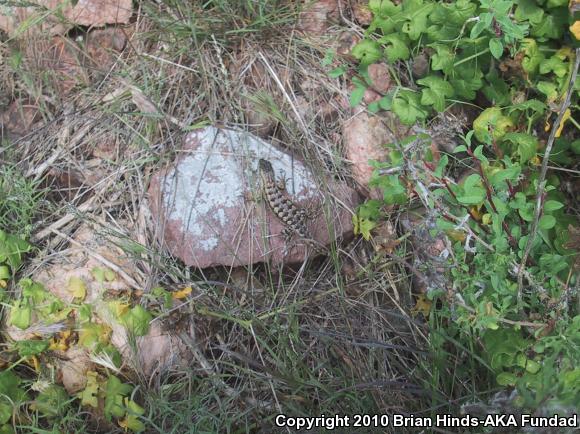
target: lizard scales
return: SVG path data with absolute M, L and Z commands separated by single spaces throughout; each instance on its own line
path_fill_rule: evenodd
M 282 221 L 286 227 L 296 234 L 305 241 L 310 242 L 316 253 L 322 253 L 323 251 L 311 238 L 306 225 L 306 214 L 304 210 L 300 208 L 291 200 L 287 196 L 280 185 L 277 183 L 274 171 L 270 162 L 261 158 L 259 161 L 259 170 L 261 178 L 263 194 L 268 205 L 278 219 Z

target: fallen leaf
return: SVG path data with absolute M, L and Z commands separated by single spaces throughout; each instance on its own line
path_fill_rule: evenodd
M 190 286 L 187 287 L 182 289 L 178 291 L 173 292 L 172 295 L 173 299 L 182 299 L 187 297 L 192 291 L 192 287 Z
M 569 108 L 565 111 L 559 126 L 555 134 L 556 139 L 557 138 L 560 137 L 562 131 L 564 127 L 565 123 L 571 116 L 571 111 Z
M 415 316 L 420 313 L 425 317 L 423 318 L 428 318 L 432 306 L 432 302 L 423 294 L 420 294 L 417 298 L 416 305 L 412 308 L 412 312 L 414 316 Z

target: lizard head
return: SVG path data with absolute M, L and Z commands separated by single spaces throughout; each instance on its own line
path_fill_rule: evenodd
M 262 171 L 266 173 L 273 173 L 273 169 L 271 163 L 268 161 L 264 159 L 260 159 L 259 162 L 259 167 L 260 171 Z

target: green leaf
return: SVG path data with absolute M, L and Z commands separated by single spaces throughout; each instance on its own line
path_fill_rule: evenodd
M 388 93 L 388 94 L 382 97 L 378 102 L 380 108 L 384 110 L 391 110 L 392 106 L 393 99 L 393 95 L 392 93 Z
M 544 12 L 542 8 L 537 6 L 536 0 L 519 0 L 517 3 L 517 8 L 516 8 L 514 16 L 517 21 L 528 21 L 533 24 L 539 24 L 543 18 Z
M 89 322 L 82 325 L 82 327 L 79 331 L 79 337 L 78 344 L 89 349 L 90 350 L 97 351 L 105 344 L 109 342 L 111 331 L 109 327 L 103 324 L 91 323 Z
M 400 4 L 395 5 L 392 1 L 388 0 L 369 0 L 368 5 L 369 9 L 374 13 L 372 14 L 382 17 L 388 17 L 396 15 L 402 9 Z
M 392 175 L 390 176 L 383 176 L 373 179 L 368 185 L 372 187 L 375 186 L 380 188 L 383 193 L 383 199 L 386 204 L 404 204 L 408 202 L 407 192 L 405 187 L 397 175 Z
M 515 374 L 508 372 L 503 372 L 499 374 L 498 374 L 496 378 L 497 383 L 502 386 L 513 386 L 515 385 L 517 381 L 517 377 Z
M 508 117 L 503 115 L 501 109 L 497 107 L 492 107 L 484 110 L 473 122 L 474 135 L 479 141 L 490 144 L 492 139 L 498 140 L 504 136 L 513 125 L 512 120 Z M 490 134 L 490 129 L 491 131 L 491 137 Z
M 500 39 L 496 38 L 493 38 L 489 40 L 489 48 L 491 53 L 496 59 L 500 59 L 502 57 L 504 48 L 502 43 Z
M 482 13 L 479 17 L 478 21 L 472 28 L 470 35 L 470 39 L 475 39 L 484 31 L 490 29 L 494 16 L 490 13 Z
M 121 322 L 124 324 L 128 331 L 136 336 L 143 336 L 147 334 L 149 330 L 149 322 L 153 319 L 152 315 L 141 306 L 137 305 L 128 311 L 120 317 Z
M 487 99 L 495 105 L 500 106 L 507 105 L 511 103 L 509 87 L 505 80 L 500 77 L 496 69 L 493 69 L 485 76 L 486 82 L 482 90 Z
M 510 142 L 516 145 L 515 154 L 519 156 L 520 161 L 522 164 L 528 161 L 534 157 L 536 153 L 538 146 L 538 139 L 530 134 L 522 133 L 512 132 L 504 135 L 503 140 L 507 142 Z
M 374 101 L 367 105 L 367 107 L 368 111 L 372 113 L 377 113 L 380 109 L 379 103 L 378 101 Z
M 440 160 L 437 166 L 435 171 L 433 172 L 436 177 L 442 177 L 445 169 L 448 163 L 448 159 L 447 155 L 443 155 Z
M 16 236 L 7 233 L 2 230 L 2 237 L 0 240 L 0 263 L 7 263 L 15 271 L 21 264 L 23 255 L 31 250 L 32 246 L 30 244 Z
M 558 89 L 556 84 L 552 82 L 544 81 L 539 81 L 536 86 L 537 90 L 545 95 L 548 101 L 555 101 L 558 97 Z
M 422 90 L 421 104 L 426 105 L 432 105 L 436 111 L 441 112 L 445 111 L 445 98 L 451 98 L 454 94 L 453 88 L 450 83 L 446 81 L 442 78 L 437 76 L 429 76 L 416 81 L 427 88 Z
M 377 223 L 374 221 L 361 217 L 357 215 L 353 215 L 352 220 L 353 218 L 353 223 L 354 231 L 355 235 L 361 234 L 366 241 L 370 240 L 371 236 L 371 231 L 376 227 Z
M 126 412 L 123 402 L 123 398 L 132 392 L 133 388 L 131 385 L 122 383 L 116 376 L 110 375 L 107 381 L 105 391 L 105 398 L 104 413 L 108 421 L 111 421 L 113 416 L 119 418 L 124 416 Z
M 420 103 L 420 98 L 419 94 L 411 91 L 404 90 L 399 92 L 393 101 L 392 110 L 400 119 L 403 124 L 408 125 L 412 125 L 419 119 L 424 120 L 427 116 L 427 112 L 422 107 Z
M 533 221 L 534 215 L 534 207 L 533 203 L 529 202 L 531 203 L 527 203 L 520 208 L 519 209 L 519 213 L 523 220 L 529 222 Z
M 544 56 L 541 51 L 540 51 L 536 42 L 534 39 L 527 38 L 522 40 L 521 45 L 521 51 L 524 55 L 524 58 L 522 60 L 522 69 L 529 74 L 533 74 L 537 71 L 538 67 L 544 59 Z
M 351 93 L 350 100 L 349 102 L 351 107 L 354 107 L 358 105 L 362 100 L 366 91 L 366 87 L 358 85 L 357 85 Z
M 381 47 L 377 42 L 367 39 L 363 39 L 353 48 L 351 54 L 360 61 L 361 65 L 368 65 L 374 63 L 380 59 L 382 55 Z
M 474 16 L 477 8 L 477 6 L 469 0 L 459 0 L 448 3 L 438 3 L 436 8 L 434 8 L 429 17 L 430 21 L 437 24 L 452 24 L 456 26 L 463 26 L 468 19 Z
M 98 397 L 99 385 L 97 379 L 97 373 L 89 370 L 86 374 L 87 382 L 85 388 L 80 392 L 76 395 L 81 399 L 81 405 L 90 406 L 94 408 L 98 408 Z
M 7 280 L 11 278 L 11 274 L 10 269 L 7 265 L 0 265 L 0 280 Z
M 538 38 L 541 40 L 552 39 L 559 39 L 562 37 L 564 30 L 567 26 L 566 26 L 568 15 L 566 8 L 561 8 L 550 11 L 550 14 L 545 14 L 540 23 L 532 25 L 531 36 Z
M 429 45 L 437 51 L 431 56 L 431 68 L 434 70 L 441 70 L 447 73 L 453 68 L 454 58 L 455 57 L 450 47 L 444 44 L 437 43 Z
M 489 161 L 487 158 L 483 153 L 483 149 L 484 149 L 483 145 L 480 145 L 476 147 L 476 148 L 473 152 L 474 156 L 485 166 L 489 165 Z
M 123 423 L 119 422 L 122 426 L 134 432 L 140 432 L 145 430 L 145 425 L 137 418 L 145 413 L 145 411 L 142 407 L 137 404 L 132 400 L 125 398 L 125 402 L 127 409 L 127 415 L 126 419 Z
M 549 212 L 557 210 L 563 208 L 564 204 L 558 201 L 553 200 L 549 200 L 544 203 L 544 210 L 545 212 Z
M 560 78 L 565 76 L 568 70 L 567 64 L 558 56 L 554 55 L 540 64 L 539 70 L 541 74 L 547 74 L 553 72 L 556 76 Z
M 9 324 L 23 330 L 29 327 L 31 323 L 32 317 L 32 307 L 27 299 L 20 299 L 15 301 L 10 310 Z
M 330 48 L 326 50 L 325 55 L 321 63 L 323 66 L 327 66 L 331 65 L 336 55 L 336 51 L 334 49 L 330 49 Z
M 568 5 L 568 0 L 548 0 L 546 6 L 549 8 L 554 8 L 566 6 Z
M 393 63 L 398 60 L 407 60 L 410 56 L 410 52 L 407 43 L 406 39 L 402 35 L 394 34 L 390 34 L 383 37 L 378 41 L 386 45 L 384 51 L 386 56 L 389 63 Z
M 344 66 L 340 66 L 330 71 L 328 74 L 331 78 L 337 78 L 341 76 L 346 72 L 346 68 Z
M 556 223 L 556 218 L 551 215 L 545 215 L 540 218 L 538 226 L 541 229 L 547 230 L 550 229 L 554 227 Z
M 467 177 L 462 186 L 463 194 L 457 195 L 457 199 L 460 203 L 468 205 L 473 205 L 481 203 L 485 200 L 486 196 L 486 190 L 482 186 L 482 182 L 480 176 L 477 174 L 473 174 Z
M 521 172 L 521 167 L 515 164 L 510 167 L 503 169 L 496 170 L 488 175 L 490 183 L 494 188 L 500 188 L 505 190 L 508 187 L 505 183 L 506 180 L 515 181 L 519 176 Z
M 4 396 L 8 398 L 12 401 L 17 404 L 24 400 L 28 399 L 27 394 L 24 390 L 20 388 L 21 381 L 20 377 L 16 375 L 13 371 L 7 370 L 0 370 L 0 395 Z M 6 421 L 1 422 L 6 424 Z
M 18 352 L 20 357 L 30 357 L 41 353 L 46 350 L 49 346 L 49 341 L 39 340 L 24 340 L 22 341 L 16 341 L 15 346 Z
M 475 69 L 465 68 L 462 64 L 461 70 L 449 80 L 456 94 L 461 97 L 471 100 L 475 99 L 476 91 L 482 88 L 483 84 L 482 78 L 483 74 L 480 69 Z
M 427 18 L 428 16 L 435 6 L 433 3 L 424 3 L 422 0 L 418 1 L 413 6 L 413 2 L 408 0 L 403 2 L 403 6 L 407 20 L 402 26 L 401 30 L 409 36 L 410 40 L 416 41 L 427 28 Z
M 67 403 L 70 398 L 64 388 L 57 385 L 51 384 L 40 392 L 34 401 L 32 406 L 34 410 L 37 410 L 44 415 L 50 417 L 55 417 L 65 412 Z

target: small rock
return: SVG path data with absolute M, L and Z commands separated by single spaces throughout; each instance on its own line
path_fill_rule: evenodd
M 339 36 L 336 43 L 336 48 L 337 54 L 344 56 L 350 56 L 353 48 L 361 41 L 361 37 L 355 33 L 351 31 L 343 31 Z
M 63 98 L 77 85 L 88 85 L 89 81 L 88 74 L 81 65 L 78 48 L 74 42 L 67 38 L 59 36 L 56 36 L 49 40 L 41 40 L 34 44 L 27 44 L 25 51 L 26 60 L 30 65 L 30 72 L 45 77 L 44 82 L 44 93 L 51 93 L 58 97 Z
M 377 63 L 368 66 L 368 73 L 372 83 L 374 90 L 383 94 L 387 93 L 391 86 L 391 79 L 388 67 L 385 63 Z
M 305 1 L 305 8 L 301 13 L 299 19 L 298 29 L 307 35 L 318 36 L 324 35 L 334 20 L 337 21 L 339 17 L 338 0 L 320 0 L 313 2 L 310 0 Z
M 426 52 L 422 52 L 414 57 L 412 61 L 412 73 L 414 77 L 418 79 L 426 76 L 429 71 L 429 62 L 430 60 Z
M 9 138 L 14 139 L 24 136 L 29 133 L 42 118 L 40 111 L 37 105 L 31 101 L 23 100 L 17 100 L 12 103 L 4 113 L 0 113 L 0 131 Z
M 408 135 L 409 129 L 400 124 L 395 116 L 390 113 L 386 113 L 382 116 L 370 115 L 363 111 L 354 116 L 343 125 L 343 133 L 346 157 L 352 164 L 352 172 L 355 179 L 361 186 L 366 187 L 374 169 L 369 164 L 369 160 L 374 160 L 383 161 L 387 158 L 388 152 L 384 145 L 394 142 Z M 374 193 L 372 197 L 377 197 Z M 379 193 L 378 197 L 383 197 Z
M 124 31 L 118 28 L 107 28 L 105 29 L 96 29 L 87 33 L 84 51 L 88 65 L 88 71 L 92 81 L 103 78 L 109 71 L 114 62 L 117 58 L 117 54 L 123 50 L 127 42 L 127 38 Z
M 131 0 L 79 0 L 75 2 L 64 2 L 60 0 L 37 0 L 35 5 L 28 6 L 9 6 L 3 7 L 0 17 L 0 30 L 3 30 L 11 36 L 20 36 L 20 26 L 25 22 L 38 24 L 33 26 L 27 26 L 27 35 L 47 30 L 51 34 L 62 34 L 76 25 L 81 26 L 99 27 L 109 24 L 127 23 L 133 13 Z
M 372 21 L 373 16 L 368 6 L 368 0 L 364 1 L 358 0 L 353 6 L 353 13 L 355 18 L 361 26 L 368 26 Z
M 283 233 L 285 226 L 268 208 L 264 200 L 255 200 L 260 193 L 257 169 L 259 158 L 271 161 L 278 179 L 286 181 L 286 191 L 294 202 L 315 214 L 309 221 L 308 227 L 313 239 L 325 246 L 331 242 L 327 225 L 334 225 L 334 235 L 340 239 L 352 233 L 351 210 L 358 204 L 358 194 L 345 185 L 334 181 L 327 181 L 329 193 L 325 198 L 321 193 L 311 173 L 302 163 L 253 135 L 245 132 L 208 127 L 186 135 L 181 155 L 169 168 L 154 175 L 149 188 L 149 202 L 153 218 L 162 230 L 162 243 L 171 253 L 184 261 L 186 265 L 202 268 L 217 266 L 235 267 L 269 260 L 274 264 L 302 263 L 310 249 L 293 236 L 287 245 Z M 322 199 L 329 210 L 327 222 L 320 206 Z

